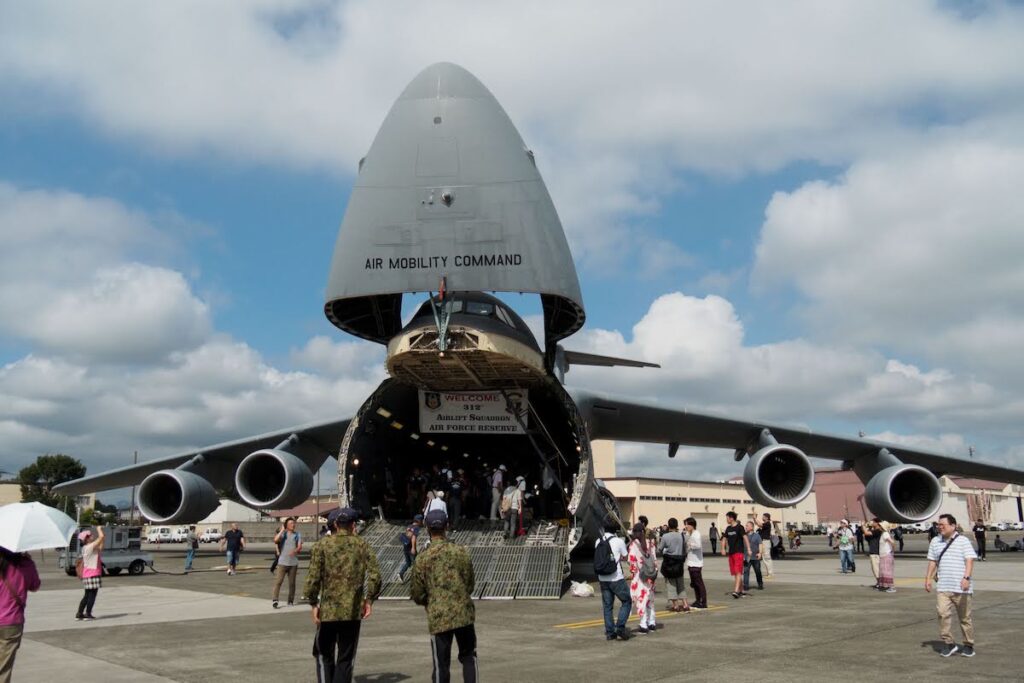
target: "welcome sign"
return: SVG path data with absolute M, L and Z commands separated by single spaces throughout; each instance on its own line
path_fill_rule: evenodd
M 516 389 L 504 392 L 498 391 L 419 391 L 419 424 L 421 433 L 515 434 L 524 434 L 528 418 L 528 391 Z

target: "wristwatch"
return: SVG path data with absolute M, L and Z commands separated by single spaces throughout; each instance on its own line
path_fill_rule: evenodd
M 972 578 L 969 576 L 964 576 L 963 579 L 965 580 L 969 580 Z

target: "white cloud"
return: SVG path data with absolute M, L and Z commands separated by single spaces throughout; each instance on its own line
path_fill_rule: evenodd
M 821 345 L 800 338 L 750 346 L 745 342 L 743 325 L 729 301 L 713 295 L 701 299 L 674 292 L 658 298 L 632 330 L 631 340 L 617 331 L 595 329 L 576 336 L 572 348 L 657 362 L 663 368 L 642 370 L 575 367 L 566 377 L 569 384 L 675 405 L 786 424 L 796 424 L 854 435 L 863 425 L 886 425 L 895 432 L 927 433 L 964 433 L 997 444 L 1012 434 L 1020 439 L 1024 404 L 1015 398 L 1011 388 L 990 384 L 940 368 L 926 369 L 870 351 Z M 710 471 L 701 459 L 706 452 L 701 450 L 692 459 L 704 475 Z M 644 454 L 662 453 L 662 448 L 645 447 Z M 681 471 L 679 463 L 670 463 L 677 475 Z M 996 457 L 1002 457 L 1006 449 L 995 448 Z M 715 452 L 717 458 L 730 460 L 724 452 Z
M 794 287 L 806 302 L 806 316 L 821 337 L 859 344 L 883 344 L 974 372 L 982 372 L 991 379 L 1022 371 L 1017 360 L 1024 336 L 1024 200 L 1018 181 L 1024 174 L 1024 147 L 965 141 L 952 141 L 856 163 L 837 182 L 811 182 L 791 193 L 777 193 L 768 206 L 752 278 L 758 288 Z
M 399 6 L 367 2 L 170 3 L 153 6 L 124 1 L 97 5 L 39 1 L 6 7 L 0 27 L 0 88 L 9 93 L 6 110 L 36 116 L 41 111 L 73 116 L 117 139 L 141 143 L 170 156 L 218 155 L 229 160 L 352 172 L 393 99 L 418 70 L 442 58 L 461 63 L 481 77 L 503 102 L 536 152 L 578 253 L 600 265 L 621 250 L 623 224 L 654 209 L 679 169 L 728 174 L 770 169 L 805 160 L 836 164 L 920 141 L 930 130 L 961 127 L 1000 141 L 1020 139 L 1024 74 L 1017 66 L 1024 11 L 1001 4 L 967 19 L 924 0 L 904 3 L 849 3 L 825 7 L 809 2 L 746 8 L 661 3 L 622 10 L 618 5 L 528 3 L 511 8 L 465 2 Z M 514 59 L 494 45 L 516 46 Z
M 136 262 L 133 257 L 170 250 L 172 241 L 151 218 L 106 198 L 91 198 L 63 191 L 21 189 L 0 181 L 0 240 L 5 246 L 0 252 L 0 332 L 37 344 L 39 348 L 95 360 L 122 362 L 139 362 L 159 358 L 174 350 L 195 347 L 209 336 L 211 329 L 209 307 L 194 294 L 182 274 L 167 268 Z
M 70 361 L 30 355 L 0 368 L 0 435 L 9 464 L 23 466 L 43 452 L 65 452 L 84 460 L 92 473 L 126 463 L 126 454 L 137 447 L 145 459 L 316 420 L 350 416 L 381 381 L 382 369 L 369 354 L 347 375 L 337 368 L 328 376 L 273 367 L 248 345 L 218 335 L 195 349 L 173 353 L 167 361 L 148 367 L 80 364 Z

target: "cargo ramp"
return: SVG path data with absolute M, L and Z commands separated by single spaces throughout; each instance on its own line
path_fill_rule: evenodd
M 568 554 L 569 528 L 557 522 L 533 522 L 523 536 L 506 541 L 502 522 L 491 520 L 461 520 L 448 535 L 448 539 L 467 548 L 473 563 L 475 582 L 474 599 L 559 599 L 568 573 Z M 404 561 L 403 549 L 398 537 L 409 524 L 377 519 L 370 522 L 360 533 L 376 552 L 382 574 L 382 591 L 380 599 L 410 599 L 410 573 L 403 584 L 398 573 Z M 428 537 L 424 529 L 420 536 L 421 547 Z

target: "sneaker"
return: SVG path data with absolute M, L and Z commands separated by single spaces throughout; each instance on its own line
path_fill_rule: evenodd
M 740 593 L 736 592 L 732 592 L 731 595 L 734 599 L 739 599 L 741 595 Z
M 272 606 L 274 609 L 278 609 L 279 608 L 279 604 L 276 600 L 272 602 Z
M 76 614 L 75 617 L 76 620 L 80 621 L 84 619 L 84 615 L 80 614 Z
M 82 619 L 91 621 L 96 619 L 97 618 L 90 614 L 86 614 Z
M 641 626 L 637 628 L 637 633 L 644 635 L 646 635 L 650 633 L 649 629 L 646 627 Z
M 614 634 L 609 634 L 611 635 L 606 635 L 606 641 L 613 641 L 617 639 L 617 636 Z
M 972 657 L 976 654 L 972 645 L 964 645 L 961 649 L 960 655 L 964 657 Z
M 946 644 L 940 652 L 941 656 L 945 657 L 949 657 L 958 652 L 959 650 L 958 646 L 954 643 L 949 643 L 951 644 Z
M 764 586 L 762 585 L 760 585 L 756 587 L 758 588 L 756 589 L 760 590 L 764 590 Z
M 896 591 L 896 589 L 892 587 L 890 587 L 886 589 L 885 588 L 884 592 L 889 593 L 895 593 Z
M 289 607 L 293 607 L 295 603 L 291 601 L 290 600 L 287 604 Z
M 627 641 L 633 637 L 629 631 L 625 629 L 621 629 L 616 632 L 616 637 L 623 641 Z
M 739 593 L 740 597 L 749 597 L 752 595 L 746 591 Z

